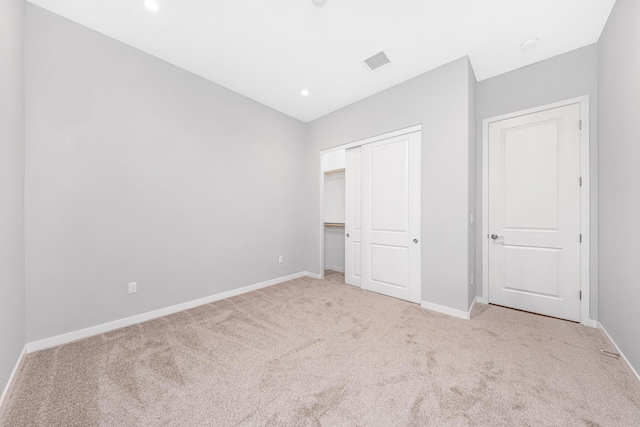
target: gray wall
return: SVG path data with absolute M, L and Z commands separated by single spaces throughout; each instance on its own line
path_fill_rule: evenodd
M 24 4 L 23 0 L 9 0 L 0 2 L 0 394 L 3 390 L 25 344 L 24 326 L 25 321 L 24 308 L 24 114 Z
M 304 124 L 300 122 L 149 55 L 37 7 L 28 4 L 26 52 L 26 193 L 27 341 L 42 339 L 305 270 L 302 248 L 304 208 L 300 201 L 307 189 L 299 178 L 304 175 Z M 138 282 L 138 293 L 127 295 L 127 282 Z M 284 255 L 285 263 L 278 264 L 278 255 Z
M 637 216 L 640 211 L 640 199 L 638 188 L 640 181 L 640 140 L 638 126 L 640 113 L 640 2 L 633 0 L 618 0 L 600 38 L 598 48 L 600 147 L 599 155 L 600 185 L 600 298 L 599 320 L 636 370 L 640 373 L 640 284 L 640 223 Z
M 477 149 L 476 158 L 477 224 L 476 231 L 477 235 L 476 248 L 478 254 L 476 270 L 478 295 L 482 295 L 482 228 L 482 120 L 500 115 L 564 100 L 584 95 L 590 95 L 590 152 L 591 162 L 590 171 L 591 181 L 590 194 L 591 206 L 590 287 L 591 298 L 590 317 L 597 320 L 598 311 L 598 217 L 597 122 L 598 89 L 597 60 L 598 53 L 596 45 L 592 45 L 479 82 L 477 88 L 477 122 L 476 127 Z
M 469 240 L 467 222 L 469 211 L 469 140 L 470 92 L 469 60 L 465 57 L 367 98 L 309 123 L 307 127 L 307 153 L 306 174 L 308 185 L 307 209 L 304 214 L 307 218 L 306 259 L 307 270 L 319 273 L 319 192 L 320 150 L 422 123 L 422 300 L 461 310 L 467 310 L 469 296 L 468 275 Z
M 345 237 L 344 228 L 334 227 L 326 227 L 324 231 L 325 267 L 331 269 L 344 272 L 345 266 Z
M 468 203 L 469 215 L 467 219 L 468 237 L 468 249 L 469 253 L 468 260 L 467 276 L 468 280 L 468 303 L 470 307 L 477 295 L 475 280 L 471 284 L 471 276 L 472 272 L 476 277 L 475 270 L 477 253 L 481 253 L 476 250 L 476 229 L 477 225 L 476 200 L 477 195 L 476 190 L 476 123 L 477 81 L 471 64 L 469 61 L 468 86 L 469 97 L 468 102 L 468 143 L 469 147 L 468 166 L 468 188 L 469 198 Z M 474 220 L 471 224 L 471 215 L 473 215 Z

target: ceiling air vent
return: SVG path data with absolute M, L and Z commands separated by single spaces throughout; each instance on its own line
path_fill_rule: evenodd
M 374 71 L 390 63 L 389 59 L 384 52 L 385 51 L 380 51 L 380 52 L 364 60 L 364 63 L 368 66 L 371 71 Z

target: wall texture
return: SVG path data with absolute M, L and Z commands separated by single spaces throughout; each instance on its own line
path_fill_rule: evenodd
M 640 209 L 638 186 L 640 179 L 640 140 L 638 128 L 640 113 L 640 2 L 633 0 L 618 0 L 605 27 L 598 44 L 599 104 L 599 142 L 600 200 L 599 224 L 600 238 L 600 267 L 599 320 L 636 370 L 640 373 L 640 335 L 637 328 L 640 323 L 640 223 L 637 216 Z
M 470 70 L 468 58 L 462 58 L 453 62 L 398 85 L 309 123 L 307 127 L 307 153 L 306 174 L 308 186 L 307 209 L 304 216 L 308 219 L 307 229 L 312 231 L 306 236 L 306 263 L 308 271 L 319 272 L 319 209 L 319 189 L 320 151 L 325 149 L 422 123 L 422 300 L 463 311 L 468 309 L 469 292 L 468 277 L 469 238 L 468 234 L 469 196 L 469 170 L 470 106 Z
M 591 224 L 590 235 L 591 239 L 590 256 L 590 291 L 591 297 L 590 317 L 597 320 L 598 296 L 598 147 L 597 127 L 598 83 L 597 62 L 598 52 L 595 44 L 479 82 L 477 87 L 476 134 L 477 147 L 476 160 L 476 191 L 478 196 L 476 201 L 477 221 L 476 233 L 477 237 L 476 246 L 477 253 L 481 254 L 483 238 L 482 234 L 482 121 L 488 118 L 556 102 L 584 95 L 590 95 L 590 175 L 591 179 L 590 194 L 591 209 L 590 214 Z M 477 256 L 476 272 L 478 295 L 482 295 L 482 256 Z
M 305 270 L 305 260 L 301 253 L 305 208 L 301 202 L 307 189 L 299 178 L 304 175 L 304 124 L 300 122 L 149 55 L 37 7 L 28 4 L 26 52 L 26 191 L 27 341 L 38 340 Z M 127 295 L 127 282 L 138 283 L 138 293 Z M 278 255 L 284 255 L 285 263 L 278 264 Z
M 0 394 L 3 390 L 25 344 L 24 281 L 24 93 L 24 0 L 8 0 L 0 2 Z

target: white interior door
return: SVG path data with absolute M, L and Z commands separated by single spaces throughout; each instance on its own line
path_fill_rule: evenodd
M 367 144 L 361 147 L 361 186 L 362 214 L 361 247 L 362 252 L 361 265 L 362 271 L 361 280 L 362 288 L 413 302 L 419 302 L 421 295 L 421 153 L 421 132 L 409 134 Z
M 359 146 L 346 151 L 345 174 L 345 279 L 345 283 L 357 286 L 361 286 L 361 176 L 361 150 Z
M 489 302 L 496 304 L 575 321 L 580 319 L 580 104 L 574 104 L 491 123 L 489 127 L 489 202 L 489 261 Z

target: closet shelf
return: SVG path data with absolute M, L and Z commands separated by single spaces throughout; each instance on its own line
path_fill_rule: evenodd
M 345 168 L 340 168 L 342 169 L 338 169 L 326 171 L 323 173 L 326 175 L 335 174 L 345 172 Z
M 345 227 L 345 224 L 343 223 L 329 223 L 325 222 L 324 225 L 326 227 Z

